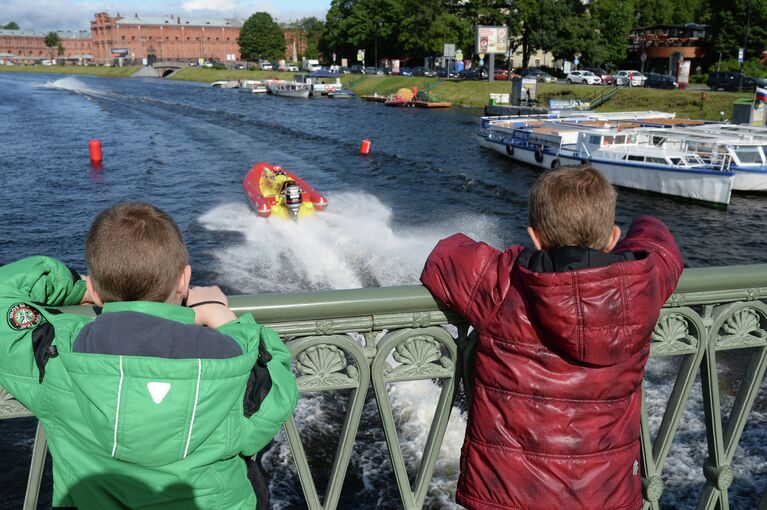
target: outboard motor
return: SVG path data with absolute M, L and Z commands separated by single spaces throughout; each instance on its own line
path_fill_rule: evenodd
M 294 182 L 286 182 L 282 193 L 285 205 L 289 210 L 293 219 L 296 220 L 303 201 L 303 193 L 300 187 Z

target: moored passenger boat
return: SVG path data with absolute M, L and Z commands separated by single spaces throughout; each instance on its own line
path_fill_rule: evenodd
M 274 80 L 267 82 L 267 86 L 268 92 L 278 96 L 301 98 L 308 98 L 311 92 L 311 88 L 310 84 L 293 81 Z
M 328 204 L 327 199 L 311 187 L 301 178 L 277 165 L 261 162 L 253 166 L 243 180 L 243 188 L 253 208 L 260 217 L 277 217 L 281 219 L 291 219 L 296 220 L 310 216 L 319 211 L 324 211 Z
M 706 161 L 694 152 L 682 147 L 675 149 L 652 144 L 649 139 L 634 131 L 642 123 L 624 122 L 607 122 L 599 120 L 574 122 L 529 122 L 525 125 L 516 127 L 488 126 L 479 133 L 480 145 L 489 148 L 518 161 L 546 169 L 567 165 L 589 164 L 601 171 L 614 185 L 721 205 L 729 204 L 734 177 L 734 172 Z

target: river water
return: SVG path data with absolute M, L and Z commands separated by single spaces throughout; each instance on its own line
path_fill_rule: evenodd
M 220 284 L 227 293 L 258 293 L 415 284 L 428 252 L 439 239 L 459 230 L 500 248 L 512 243 L 525 243 L 527 192 L 539 173 L 477 146 L 478 111 L 458 108 L 446 111 L 395 109 L 356 100 L 295 100 L 217 89 L 203 84 L 142 79 L 114 79 L 0 73 L 0 165 L 7 182 L 0 190 L 0 264 L 37 253 L 55 256 L 84 272 L 83 242 L 90 223 L 99 210 L 122 200 L 148 200 L 171 214 L 181 227 L 190 250 L 194 285 Z M 674 232 L 690 267 L 767 262 L 763 230 L 767 217 L 767 197 L 737 194 L 726 211 L 626 190 L 619 191 L 618 223 L 624 230 L 635 215 L 647 213 L 661 217 Z M 240 183 L 246 172 L 257 161 L 276 162 L 300 175 L 330 200 L 327 212 L 299 225 L 260 220 L 249 211 Z M 340 508 L 391 509 L 400 507 L 373 400 L 368 402 Z M 695 508 L 706 450 L 699 382 L 691 398 L 664 474 L 667 484 L 662 500 L 664 509 Z M 744 434 L 734 465 L 737 478 L 731 490 L 731 508 L 755 508 L 767 478 L 767 406 L 762 395 Z M 0 507 L 21 507 L 33 432 L 32 420 L 0 421 Z M 418 458 L 430 419 L 428 409 L 438 388 L 428 382 L 394 386 L 390 398 L 403 423 L 401 442 L 408 458 Z M 320 397 L 303 399 L 297 413 L 306 445 L 322 445 L 311 456 L 320 460 L 333 453 L 342 398 Z M 427 502 L 427 508 L 452 508 L 465 413 L 455 408 Z M 271 477 L 276 509 L 305 508 L 285 440 L 280 436 L 264 460 Z M 648 405 L 656 427 L 672 385 L 673 363 L 654 359 L 648 366 Z M 103 141 L 104 168 L 94 171 L 88 160 L 88 139 Z M 371 156 L 357 154 L 361 139 L 372 139 Z M 49 480 L 40 499 L 45 506 L 51 501 Z

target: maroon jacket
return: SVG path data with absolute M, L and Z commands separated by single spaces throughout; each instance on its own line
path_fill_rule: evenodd
M 439 242 L 429 257 L 420 280 L 436 298 L 466 317 L 479 333 L 475 367 L 475 382 L 461 461 L 456 501 L 469 509 L 636 510 L 642 506 L 639 460 L 641 390 L 644 368 L 650 352 L 650 337 L 662 306 L 674 290 L 682 271 L 682 257 L 668 228 L 659 220 L 645 215 L 637 219 L 613 253 L 632 252 L 630 259 L 603 266 L 560 272 L 535 272 L 525 268 L 518 258 L 524 248 L 517 245 L 502 252 L 459 233 Z

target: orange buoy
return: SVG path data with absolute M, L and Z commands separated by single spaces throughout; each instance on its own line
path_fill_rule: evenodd
M 364 155 L 368 155 L 370 152 L 371 145 L 371 141 L 367 139 L 363 139 L 360 148 L 360 154 Z
M 96 139 L 89 141 L 90 158 L 92 162 L 102 162 L 102 153 L 101 144 L 100 140 Z

